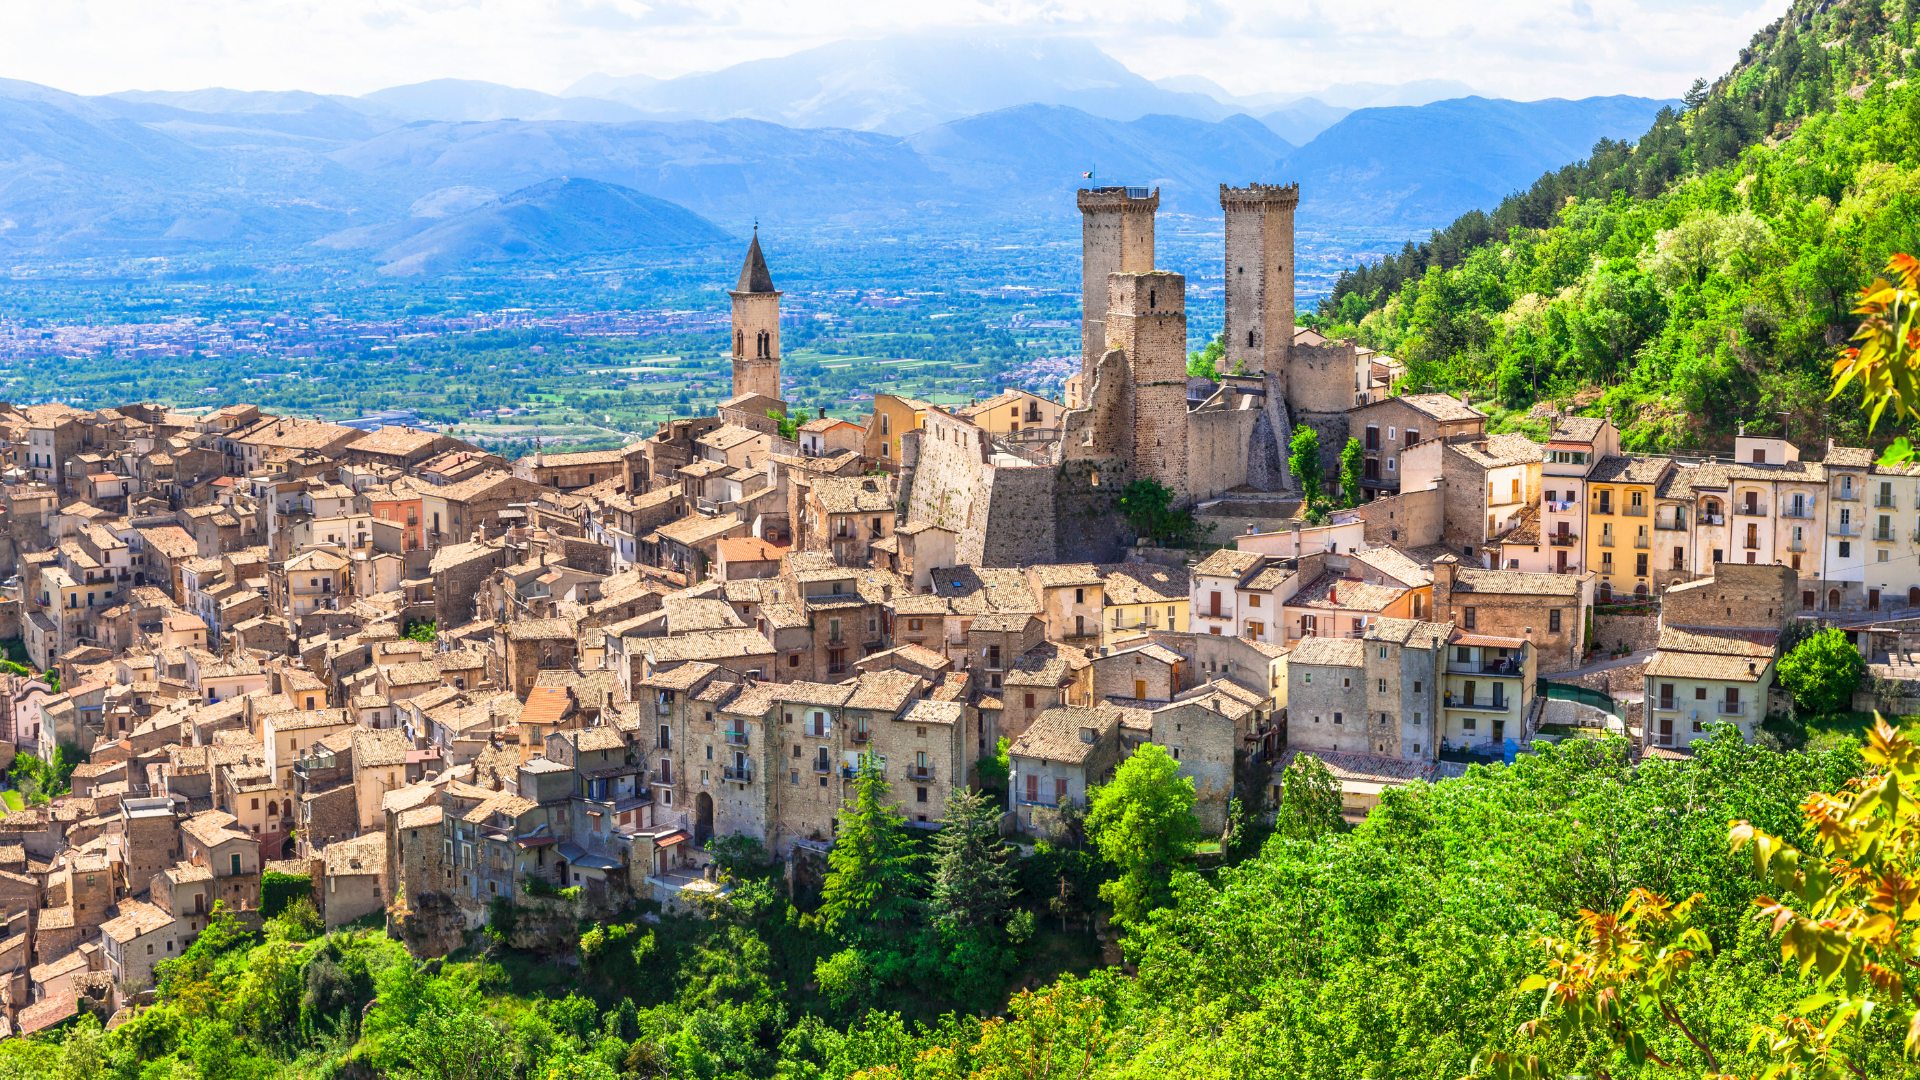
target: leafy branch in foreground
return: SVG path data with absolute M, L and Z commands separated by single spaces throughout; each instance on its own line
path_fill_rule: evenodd
M 1861 294 L 1853 313 L 1864 318 L 1851 340 L 1859 344 L 1843 351 L 1833 367 L 1834 384 L 1829 401 L 1851 383 L 1859 381 L 1869 410 L 1869 432 L 1890 407 L 1893 422 L 1920 420 L 1920 313 L 1920 260 L 1908 254 L 1895 254 L 1886 266 L 1889 277 L 1876 278 Z M 1913 460 L 1914 449 L 1909 439 L 1901 436 L 1881 459 L 1883 464 L 1899 464 Z

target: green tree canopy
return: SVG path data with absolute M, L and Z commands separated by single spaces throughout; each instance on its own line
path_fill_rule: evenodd
M 1191 778 L 1179 776 L 1180 765 L 1157 744 L 1145 743 L 1119 767 L 1112 781 L 1093 790 L 1086 827 L 1102 857 L 1119 868 L 1119 877 L 1101 887 L 1099 895 L 1113 905 L 1116 918 L 1128 924 L 1140 924 L 1150 912 L 1170 903 L 1173 871 L 1192 857 L 1199 835 L 1199 822 L 1194 813 L 1195 789 Z
M 1847 641 L 1845 632 L 1837 628 L 1829 628 L 1805 637 L 1780 660 L 1778 667 L 1780 682 L 1793 696 L 1798 707 L 1805 713 L 1828 714 L 1849 710 L 1853 693 L 1860 688 L 1866 665 L 1855 646 Z
M 1364 451 L 1359 438 L 1350 437 L 1342 450 L 1340 461 L 1340 490 L 1341 504 L 1345 507 L 1356 507 L 1361 501 L 1361 483 L 1364 466 Z
M 1318 432 L 1310 426 L 1303 425 L 1296 428 L 1289 445 L 1290 449 L 1288 463 L 1291 476 L 1305 496 L 1310 499 L 1325 492 L 1324 471 L 1320 454 L 1320 444 Z
M 1340 784 L 1318 757 L 1305 753 L 1297 753 L 1281 775 L 1281 794 L 1274 827 L 1278 834 L 1297 839 L 1311 839 L 1339 829 L 1344 822 L 1341 815 L 1342 795 Z

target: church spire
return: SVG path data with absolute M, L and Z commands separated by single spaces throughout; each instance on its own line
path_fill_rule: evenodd
M 758 240 L 756 227 L 734 292 L 745 293 L 774 293 L 775 289 Z

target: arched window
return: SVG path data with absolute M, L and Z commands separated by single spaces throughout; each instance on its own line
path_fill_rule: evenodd
M 736 330 L 735 353 L 736 356 L 745 356 L 744 339 L 744 330 Z
M 277 801 L 269 801 L 267 808 L 267 816 L 271 818 L 279 816 L 279 807 Z
M 1254 331 L 1250 329 L 1247 335 L 1247 346 L 1250 348 L 1255 346 L 1255 335 Z
M 1634 592 L 1635 599 L 1642 602 L 1648 598 L 1648 591 L 1647 587 L 1644 583 L 1636 584 Z

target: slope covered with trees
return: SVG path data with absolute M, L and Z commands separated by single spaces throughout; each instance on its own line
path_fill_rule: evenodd
M 1542 935 L 1570 936 L 1583 909 L 1611 911 L 1639 887 L 1674 898 L 1701 892 L 1696 919 L 1710 942 L 1682 1014 L 1720 1044 L 1745 1045 L 1747 1033 L 1808 996 L 1751 906 L 1766 884 L 1728 843 L 1728 822 L 1741 818 L 1802 847 L 1812 841 L 1797 809 L 1811 791 L 1838 790 L 1863 767 L 1853 745 L 1785 754 L 1721 734 L 1689 762 L 1629 762 L 1618 740 L 1579 740 L 1432 787 L 1396 789 L 1360 829 L 1345 831 L 1325 775 L 1287 774 L 1275 833 L 1262 844 L 1240 829 L 1224 843 L 1226 866 L 1198 871 L 1180 828 L 1182 786 L 1149 754 L 1097 799 L 1086 847 L 1009 859 L 974 806 L 948 808 L 966 823 L 927 848 L 865 791 L 825 889 L 790 895 L 750 843 L 720 844 L 737 885 L 728 903 L 694 915 L 633 913 L 584 926 L 556 952 L 524 953 L 499 940 L 423 965 L 375 929 L 320 935 L 310 909 L 299 904 L 255 935 L 221 923 L 161 972 L 155 1005 L 106 1033 L 88 1017 L 51 1036 L 0 1042 L 3 1080 L 217 1080 L 388 1075 L 421 1080 L 615 1080 L 619 1077 L 1250 1077 L 1458 1079 L 1489 1048 L 1545 1053 L 1557 1074 L 1671 1075 L 1671 1070 L 1629 1067 L 1602 1036 L 1520 1041 L 1516 1026 L 1538 1012 L 1539 995 L 1519 987 L 1543 962 Z M 1131 970 L 1077 963 L 1056 980 L 1034 965 L 1039 926 L 1081 928 L 1098 896 L 1124 917 Z M 1705 1062 L 1675 1033 L 1654 1040 L 1660 1058 L 1697 1072 Z M 1898 1037 L 1865 1059 L 1878 1075 L 1897 1075 Z M 1721 1062 L 1731 1073 L 1757 1075 L 1759 1057 Z M 522 915 L 497 912 L 504 939 Z
M 1334 333 L 1351 333 L 1408 361 L 1408 385 L 1476 391 L 1514 409 L 1550 399 L 1614 419 L 1629 449 L 1721 448 L 1742 420 L 1774 432 L 1790 417 L 1789 435 L 1808 444 L 1829 436 L 1857 443 L 1866 439 L 1865 421 L 1851 402 L 1825 405 L 1835 346 L 1851 333 L 1853 296 L 1896 252 L 1920 248 L 1920 86 L 1910 76 L 1916 15 L 1911 0 L 1795 0 L 1786 16 L 1755 36 L 1732 71 L 1712 85 L 1697 82 L 1682 111 L 1665 111 L 1636 145 L 1602 141 L 1589 159 L 1548 174 L 1489 213 L 1471 213 L 1401 254 L 1345 273 L 1317 316 Z

